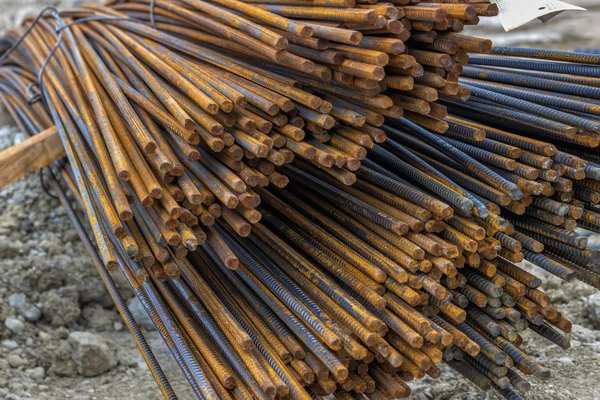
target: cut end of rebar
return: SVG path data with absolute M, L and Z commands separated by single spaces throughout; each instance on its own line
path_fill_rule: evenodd
M 350 43 L 351 44 L 355 45 L 359 44 L 362 39 L 363 35 L 361 32 L 357 31 L 353 31 L 349 36 L 348 39 Z
M 129 181 L 130 177 L 130 173 L 128 170 L 124 169 L 119 171 L 118 170 L 118 175 L 119 179 L 123 180 L 124 181 Z
M 149 193 L 152 198 L 156 199 L 160 199 L 162 196 L 162 189 L 158 187 L 154 187 L 156 188 L 152 188 Z
M 577 237 L 575 241 L 575 245 L 580 249 L 584 249 L 587 247 L 588 243 L 588 237 L 582 236 L 578 237 Z
M 131 243 L 125 248 L 127 255 L 131 258 L 133 258 L 137 256 L 139 251 L 139 249 L 136 243 Z
M 144 208 L 147 208 L 151 206 L 154 202 L 153 198 L 149 196 L 147 196 L 142 199 L 141 198 L 141 203 Z
M 465 347 L 465 349 L 466 353 L 473 357 L 475 357 L 479 354 L 481 350 L 479 346 L 480 345 L 478 345 L 474 343 L 468 343 Z
M 535 279 L 531 279 L 531 281 L 529 283 L 531 288 L 538 288 L 541 284 L 542 283 L 541 279 L 537 278 L 533 278 Z
M 154 142 L 149 142 L 145 144 L 144 143 L 142 151 L 146 154 L 151 154 L 155 152 L 157 148 L 157 144 Z
M 190 144 L 195 145 L 199 144 L 200 140 L 200 137 L 198 133 L 194 132 L 192 133 L 190 133 L 186 139 L 186 143 L 187 142 Z
M 540 366 L 534 373 L 534 377 L 535 375 L 539 380 L 544 382 L 549 380 L 551 377 L 551 371 L 545 368 Z
M 288 48 L 289 42 L 287 38 L 283 36 L 279 36 L 274 42 L 272 42 L 273 47 L 279 50 L 284 50 Z
M 223 140 L 219 140 L 217 139 L 218 140 L 213 140 L 211 144 L 211 149 L 215 152 L 220 152 L 225 148 L 225 144 Z M 199 153 L 199 155 L 198 159 L 201 158 Z
M 493 361 L 498 365 L 505 365 L 507 358 L 506 354 L 502 352 L 497 352 L 499 353 L 495 353 L 494 359 Z
M 147 283 L 149 276 L 149 275 L 146 271 L 142 269 L 138 269 L 135 273 L 136 280 L 137 280 L 139 284 L 143 284 Z
M 192 119 L 186 118 L 184 121 L 184 126 L 187 131 L 194 131 L 196 128 L 196 124 Z
M 209 128 L 209 133 L 214 136 L 219 136 L 224 133 L 224 128 L 221 124 L 217 123 L 213 123 Z
M 165 160 L 161 162 L 159 166 L 160 171 L 165 173 L 173 170 L 174 166 L 172 162 L 168 160 Z
M 174 219 L 179 219 L 183 211 L 181 207 L 177 206 L 173 207 L 172 207 L 170 211 L 170 216 Z
M 307 60 L 303 60 L 300 64 L 299 66 L 302 72 L 309 74 L 313 72 L 315 68 L 315 64 L 311 61 Z
M 181 243 L 181 238 L 179 234 L 174 233 L 165 238 L 170 246 L 175 246 Z
M 117 270 L 119 265 L 117 264 L 119 263 L 113 260 L 110 260 L 106 262 L 105 265 L 108 271 L 113 272 Z
M 530 391 L 531 389 L 531 384 L 528 382 L 524 380 L 522 380 L 516 383 L 514 382 L 511 382 L 519 391 L 524 393 Z
M 576 271 L 570 271 L 572 272 L 567 272 L 564 277 L 565 281 L 570 282 L 572 282 L 576 279 L 578 275 Z
M 224 263 L 228 269 L 233 270 L 234 270 L 238 269 L 239 265 L 239 259 L 236 257 L 231 257 L 224 261 Z
M 225 206 L 230 209 L 235 209 L 238 205 L 239 203 L 239 199 L 235 196 L 229 196 L 226 200 L 225 202 Z
M 514 187 L 510 189 L 508 194 L 512 200 L 519 201 L 523 198 L 523 193 L 519 188 L 515 187 Z
M 126 210 L 121 210 L 119 213 L 119 218 L 123 221 L 131 221 L 133 218 L 133 214 L 131 210 L 129 209 L 124 209 Z
M 221 110 L 225 112 L 226 113 L 230 113 L 233 109 L 234 104 L 231 100 L 227 99 L 223 101 L 222 101 L 219 106 Z
M 349 372 L 347 368 L 343 365 L 339 364 L 339 365 L 334 366 L 333 371 L 331 371 L 338 382 L 342 382 L 346 380 L 349 376 Z
M 300 25 L 295 28 L 294 33 L 299 36 L 303 38 L 308 38 L 313 36 L 314 32 L 313 28 L 310 27 L 305 25 Z
M 238 234 L 242 237 L 248 237 L 251 232 L 251 225 L 249 224 L 243 224 L 237 231 Z
M 219 110 L 219 106 L 216 103 L 212 102 L 207 105 L 205 111 L 212 115 L 213 115 L 217 114 Z

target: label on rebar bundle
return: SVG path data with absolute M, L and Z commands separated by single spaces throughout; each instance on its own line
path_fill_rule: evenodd
M 586 9 L 581 7 L 575 6 L 561 1 L 545 0 L 491 0 L 491 2 L 497 4 L 500 12 L 499 17 L 504 28 L 507 32 L 517 28 L 537 18 L 543 22 L 547 21 L 564 11 L 574 10 L 581 11 L 586 11 Z

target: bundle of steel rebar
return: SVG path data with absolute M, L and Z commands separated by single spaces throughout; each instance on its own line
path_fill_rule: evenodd
M 566 280 L 577 278 L 598 286 L 594 269 L 577 258 L 593 259 L 595 253 L 573 229 L 583 215 L 585 198 L 566 199 L 570 174 L 581 176 L 582 159 L 544 140 L 564 140 L 568 147 L 594 136 L 593 120 L 568 111 L 577 128 L 565 129 L 563 105 L 532 117 L 532 109 L 487 96 L 471 77 L 460 80 L 468 52 L 489 52 L 492 43 L 456 33 L 498 9 L 487 2 L 368 2 L 293 0 L 240 2 L 232 0 L 166 2 L 161 0 L 115 3 L 109 7 L 86 7 L 27 22 L 0 41 L 0 49 L 12 49 L 0 71 L 1 99 L 23 131 L 31 135 L 54 126 L 62 140 L 69 163 L 58 163 L 47 175 L 69 211 L 70 206 L 56 177 L 76 195 L 89 221 L 98 250 L 93 249 L 74 213 L 70 213 L 165 397 L 176 396 L 115 290 L 107 270 L 120 269 L 158 329 L 198 398 L 319 398 L 333 393 L 337 398 L 396 398 L 410 395 L 409 380 L 442 374 L 437 364 L 443 360 L 482 389 L 496 388 L 505 398 L 517 399 L 530 386 L 520 373 L 546 380 L 550 372 L 518 348 L 527 327 L 566 349 L 570 324 L 539 288 L 542 280 L 516 264 L 525 259 Z M 584 175 L 595 180 L 595 165 L 588 163 Z M 37 83 L 40 102 L 31 96 Z
M 290 205 L 310 216 L 317 210 L 328 214 L 317 214 L 311 219 L 333 235 L 346 240 L 340 232 L 347 229 L 403 267 L 406 277 L 389 276 L 384 284 L 387 290 L 418 310 L 417 315 L 429 316 L 439 314 L 431 319 L 437 323 L 444 322 L 443 329 L 456 329 L 479 345 L 481 353 L 475 351 L 477 360 L 462 355 L 465 349 L 456 344 L 445 353 L 450 365 L 482 388 L 496 387 L 508 398 L 519 398 L 515 391 L 526 391 L 528 386 L 514 369 L 542 380 L 549 378 L 549 371 L 518 349 L 522 341 L 520 332 L 529 327 L 540 335 L 565 348 L 569 346 L 568 339 L 559 330 L 569 333 L 572 325 L 550 302 L 548 296 L 538 289 L 542 280 L 517 265 L 531 247 L 534 263 L 567 280 L 573 280 L 577 274 L 563 264 L 537 257 L 544 248 L 543 244 L 530 237 L 515 231 L 515 226 L 501 216 L 500 199 L 510 202 L 510 195 L 519 196 L 509 184 L 503 192 L 477 180 L 477 174 L 486 172 L 486 167 L 464 153 L 446 148 L 447 153 L 440 151 L 432 159 L 419 152 L 436 150 L 418 137 L 428 132 L 408 121 L 400 119 L 396 128 L 384 127 L 389 136 L 385 144 L 373 148 L 357 173 L 358 179 L 354 187 L 346 187 L 318 172 L 298 163 L 285 169 L 292 180 L 286 191 L 301 197 L 297 200 L 279 190 L 278 195 L 290 201 Z M 458 166 L 453 157 L 467 166 L 452 173 L 444 165 Z M 479 197 L 477 187 L 489 187 Z M 315 187 L 315 193 L 307 193 L 309 185 Z M 290 209 L 280 214 L 290 219 Z M 382 230 L 384 223 L 395 223 Z M 310 204 L 301 207 L 301 199 Z M 388 302 L 386 306 L 393 310 L 393 303 Z M 340 226 L 330 226 L 329 219 Z M 272 200 L 264 195 L 265 203 Z M 320 200 L 316 193 L 327 199 Z M 404 321 L 411 325 L 410 317 Z
M 386 139 L 384 132 L 374 126 L 383 124 L 384 116 L 401 117 L 403 108 L 430 115 L 432 108 L 442 117 L 444 107 L 434 106 L 438 91 L 458 96 L 459 85 L 453 82 L 466 59 L 466 49 L 487 51 L 489 42 L 451 33 L 449 38 L 437 38 L 433 23 L 450 24 L 450 31 L 459 31 L 465 22 L 474 23 L 481 8 L 468 5 L 425 4 L 403 7 L 383 6 L 351 8 L 355 4 L 344 4 L 342 9 L 329 4 L 307 7 L 251 6 L 238 2 L 155 2 L 143 2 L 115 3 L 114 8 L 94 7 L 65 11 L 61 24 L 69 28 L 57 33 L 50 19 L 41 19 L 9 59 L 38 75 L 43 68 L 51 96 L 72 100 L 64 105 L 74 121 L 85 123 L 91 146 L 98 156 L 100 174 L 106 175 L 108 186 L 100 197 L 107 203 L 99 211 L 113 225 L 109 228 L 120 237 L 124 227 L 117 220 L 129 221 L 134 213 L 125 198 L 131 193 L 147 222 L 152 219 L 183 255 L 186 247 L 177 242 L 180 214 L 184 222 L 209 221 L 221 214 L 241 233 L 249 229 L 243 218 L 259 218 L 253 209 L 259 201 L 251 187 L 273 184 L 284 187 L 288 180 L 273 169 L 300 155 L 343 179 L 348 179 L 366 153 L 365 148 Z M 412 21 L 429 32 L 434 52 L 421 42 L 415 42 L 413 56 L 399 37 L 407 39 Z M 12 31 L 3 42 L 8 47 L 16 42 L 21 33 Z M 126 16 L 153 20 L 159 31 Z M 386 82 L 384 66 L 400 76 L 387 75 L 388 80 L 405 82 L 400 86 Z M 310 18 L 311 23 L 289 19 L 284 16 Z M 186 230 L 186 236 L 203 236 L 200 227 L 194 233 Z M 386 21 L 385 27 L 373 28 L 374 21 Z M 444 44 L 453 50 L 437 50 L 436 44 Z M 58 50 L 51 56 L 51 47 L 60 40 Z M 426 80 L 415 87 L 413 76 Z M 372 31 L 379 36 L 363 36 Z M 122 180 L 131 184 L 123 188 Z M 82 101 L 88 95 L 89 105 Z
M 599 232 L 599 202 L 600 157 L 596 154 L 600 141 L 599 109 L 598 56 L 593 54 L 498 47 L 493 49 L 492 56 L 473 56 L 472 65 L 465 67 L 465 77 L 459 79 L 473 94 L 467 102 L 444 99 L 452 115 L 449 120 L 462 129 L 469 128 L 480 136 L 451 134 L 445 141 L 456 145 L 517 185 L 523 191 L 523 197 L 506 204 L 505 218 L 513 224 L 519 236 L 524 234 L 540 242 L 536 250 L 526 247 L 522 257 L 535 264 L 554 268 L 549 271 L 566 279 L 571 273 L 593 286 L 599 287 L 599 253 L 587 246 L 587 238 L 584 230 Z M 567 268 L 558 270 L 552 266 L 557 263 Z M 520 254 L 510 255 L 517 260 L 522 258 Z

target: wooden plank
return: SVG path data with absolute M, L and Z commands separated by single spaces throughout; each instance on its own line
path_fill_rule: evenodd
M 52 127 L 18 144 L 0 152 L 0 188 L 5 186 L 19 179 L 28 173 L 38 170 L 65 156 L 65 153 L 59 136 L 57 132 L 56 127 Z

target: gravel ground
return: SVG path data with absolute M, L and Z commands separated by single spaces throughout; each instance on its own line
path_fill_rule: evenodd
M 33 174 L 0 190 L 0 399 L 129 399 L 152 400 L 161 398 L 153 380 L 103 286 L 58 201 L 43 190 L 38 174 Z M 583 283 L 566 284 L 551 276 L 547 276 L 544 286 L 553 301 L 574 324 L 570 336 L 572 348 L 566 352 L 536 335 L 526 335 L 524 349 L 552 370 L 553 378 L 544 384 L 533 383 L 535 388 L 526 395 L 528 399 L 600 400 L 600 322 L 593 323 L 585 307 L 596 291 Z M 536 46 L 570 49 L 581 47 L 600 47 L 599 27 L 600 3 L 596 0 L 570 1 L 591 9 L 588 13 L 566 13 L 545 25 L 536 22 L 510 34 L 502 33 L 499 22 L 487 20 L 480 26 L 472 29 L 471 33 L 493 38 L 497 44 Z M 445 367 L 445 374 L 434 382 L 430 379 L 409 383 L 413 389 L 412 399 L 498 399 L 498 395 L 483 393 Z M 182 400 L 193 397 L 157 332 L 147 331 L 146 336 Z M 0 0 L 0 31 L 19 23 L 22 18 L 50 2 L 40 0 Z M 24 139 L 6 115 L 0 113 L 0 150 Z M 131 294 L 116 274 L 125 297 L 130 298 Z M 598 295 L 593 298 L 600 304 Z M 81 1 L 67 1 L 71 4 Z

